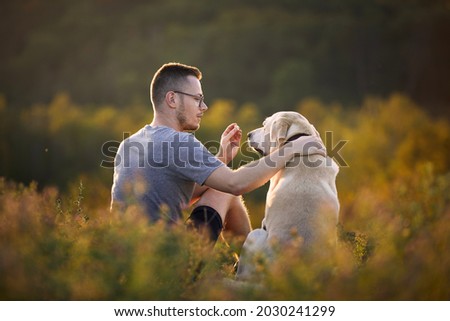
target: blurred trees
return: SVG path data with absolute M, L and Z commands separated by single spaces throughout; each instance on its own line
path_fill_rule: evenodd
M 93 174 L 92 178 L 100 181 L 102 185 L 110 184 L 112 171 L 100 167 L 102 160 L 111 161 L 113 157 L 108 157 L 111 153 L 104 149 L 103 145 L 108 142 L 116 142 L 116 147 L 123 138 L 124 134 L 133 132 L 144 125 L 146 120 L 151 119 L 151 110 L 148 106 L 132 105 L 123 109 L 106 105 L 96 106 L 85 105 L 81 106 L 74 103 L 66 93 L 56 95 L 49 105 L 37 104 L 23 110 L 17 110 L 5 104 L 0 110 L 2 115 L 0 133 L 5 134 L 0 137 L 0 145 L 2 149 L 2 157 L 0 161 L 0 175 L 21 182 L 37 181 L 40 186 L 53 185 L 65 188 L 74 180 L 83 175 Z
M 346 142 L 338 152 L 348 166 L 342 164 L 337 180 L 341 209 L 341 220 L 349 227 L 369 231 L 377 240 L 377 253 L 366 268 L 323 282 L 323 276 L 337 274 L 319 272 L 307 281 L 303 273 L 274 277 L 270 299 L 304 298 L 435 299 L 448 298 L 448 260 L 438 263 L 449 243 L 449 219 L 450 125 L 448 119 L 438 119 L 437 115 L 449 116 L 450 92 L 450 6 L 448 0 L 338 0 L 320 1 L 308 0 L 188 1 L 174 0 L 135 1 L 107 0 L 51 1 L 18 0 L 0 2 L 0 197 L 4 239 L 0 252 L 6 281 L 0 284 L 1 294 L 7 298 L 101 298 L 181 297 L 179 293 L 163 292 L 173 288 L 173 273 L 165 275 L 171 286 L 155 288 L 150 295 L 136 280 L 153 280 L 153 271 L 141 252 L 154 253 L 157 261 L 169 240 L 164 238 L 161 243 L 146 242 L 161 234 L 145 233 L 139 218 L 124 216 L 125 221 L 111 220 L 109 211 L 101 212 L 89 228 L 80 203 L 81 194 L 63 205 L 72 209 L 64 212 L 57 190 L 46 186 L 55 185 L 63 190 L 73 190 L 81 178 L 91 217 L 95 207 L 108 207 L 112 175 L 111 163 L 116 147 L 123 138 L 151 121 L 152 113 L 148 98 L 148 85 L 155 70 L 166 61 L 178 61 L 198 66 L 204 73 L 203 85 L 209 109 L 196 136 L 216 153 L 220 135 L 229 123 L 236 121 L 245 133 L 259 126 L 265 117 L 279 110 L 298 110 L 315 125 L 330 151 L 341 142 Z M 245 196 L 254 227 L 259 225 L 264 213 L 265 186 Z M 240 154 L 230 166 L 237 167 L 257 157 L 243 141 Z M 44 192 L 9 183 L 1 177 L 25 183 L 35 180 Z M 35 267 L 37 277 L 29 280 L 29 266 Z M 200 290 L 210 300 L 213 294 Z M 307 291 L 299 297 L 298 288 Z
M 418 160 L 431 162 L 438 172 L 448 171 L 449 126 L 447 120 L 437 121 L 430 114 L 449 115 L 450 44 L 447 40 L 450 29 L 450 12 L 448 1 L 439 0 L 429 1 L 416 0 L 398 1 L 371 0 L 362 2 L 353 0 L 311 1 L 223 1 L 137 0 L 130 2 L 114 0 L 40 2 L 28 0 L 0 2 L 0 33 L 3 41 L 0 53 L 0 175 L 21 182 L 38 181 L 41 187 L 50 184 L 64 187 L 83 174 L 98 181 L 90 185 L 110 187 L 112 171 L 99 166 L 102 161 L 111 161 L 115 146 L 126 133 L 131 133 L 152 120 L 147 88 L 154 71 L 164 62 L 178 61 L 199 66 L 204 73 L 203 86 L 209 108 L 197 136 L 213 149 L 226 125 L 237 121 L 245 134 L 259 125 L 265 117 L 278 110 L 299 110 L 322 132 L 333 131 L 333 141 L 348 140 L 341 153 L 351 168 L 342 168 L 339 181 L 343 196 L 351 198 L 352 190 L 364 182 L 384 184 L 399 175 L 414 173 Z M 236 167 L 257 157 L 243 144 L 241 154 L 231 166 Z M 250 194 L 249 199 L 262 200 L 265 192 L 261 189 Z
M 35 180 L 40 186 L 55 185 L 64 189 L 80 178 L 86 179 L 85 186 L 101 191 L 107 198 L 112 181 L 112 161 L 119 143 L 125 137 L 152 121 L 151 107 L 138 104 L 122 107 L 107 105 L 80 105 L 75 103 L 67 93 L 60 93 L 48 104 L 35 104 L 23 110 L 13 108 L 4 100 L 0 100 L 0 147 L 2 154 L 0 161 L 0 176 L 26 183 Z M 366 98 L 360 108 L 346 108 L 339 104 L 328 104 L 316 99 L 304 99 L 292 108 L 283 110 L 295 110 L 301 113 L 315 125 L 331 154 L 343 158 L 338 179 L 338 188 L 342 204 L 350 204 L 360 188 L 376 189 L 381 193 L 398 180 L 414 176 L 416 172 L 429 165 L 438 174 L 444 174 L 450 171 L 450 123 L 445 120 L 437 120 L 427 114 L 408 97 L 395 93 L 386 99 Z M 236 122 L 243 130 L 241 152 L 230 165 L 235 168 L 260 157 L 248 147 L 245 141 L 247 133 L 260 125 L 266 116 L 258 105 L 249 103 L 240 105 L 230 100 L 222 99 L 208 102 L 209 108 L 196 135 L 213 153 L 217 153 L 220 135 L 229 123 Z M 266 186 L 247 195 L 246 199 L 256 204 L 265 199 Z M 98 199 L 100 203 L 108 203 L 108 199 Z
M 444 174 L 450 171 L 450 156 L 447 152 L 450 148 L 450 125 L 447 121 L 430 118 L 422 109 L 405 96 L 394 94 L 387 99 L 367 98 L 358 111 L 351 111 L 339 105 L 327 105 L 315 100 L 306 100 L 297 105 L 297 110 L 308 118 L 317 128 L 329 151 L 340 141 L 347 142 L 338 152 L 348 166 L 341 166 L 337 181 L 340 200 L 345 204 L 350 204 L 358 190 L 365 188 L 373 189 L 382 194 L 390 188 L 396 181 L 415 176 L 417 172 L 430 165 L 436 174 Z M 332 136 L 326 136 L 325 131 L 330 131 Z M 328 137 L 333 141 L 327 141 Z
M 358 104 L 368 95 L 387 96 L 393 92 L 403 92 L 425 108 L 448 115 L 447 106 L 450 101 L 449 79 L 450 63 L 450 45 L 447 39 L 450 32 L 450 10 L 447 0 L 367 1 L 343 0 L 319 1 L 275 1 L 253 0 L 243 3 L 239 1 L 196 1 L 164 0 L 144 1 L 94 0 L 43 2 L 29 0 L 3 1 L 0 5 L 0 30 L 2 41 L 0 56 L 0 93 L 4 93 L 12 106 L 28 106 L 36 102 L 47 103 L 59 92 L 67 91 L 76 103 L 112 104 L 122 106 L 132 102 L 148 103 L 147 88 L 153 73 L 161 64 L 170 61 L 179 61 L 199 66 L 204 73 L 205 94 L 212 100 L 222 98 L 235 100 L 239 104 L 254 102 L 267 113 L 292 106 L 301 99 L 312 96 L 317 97 L 326 102 L 337 101 L 345 105 Z

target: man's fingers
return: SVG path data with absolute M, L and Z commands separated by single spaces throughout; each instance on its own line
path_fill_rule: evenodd
M 228 125 L 223 134 L 226 135 L 232 131 L 237 125 L 236 123 L 231 123 L 233 124 Z
M 224 133 L 224 138 L 228 139 L 229 140 L 240 131 L 239 125 L 233 124 L 229 126 Z M 232 126 L 234 127 L 229 127 Z

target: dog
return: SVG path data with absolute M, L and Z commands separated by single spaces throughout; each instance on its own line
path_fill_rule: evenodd
M 245 241 L 241 253 L 236 276 L 237 280 L 245 280 L 254 278 L 256 272 L 255 261 L 260 260 L 261 255 L 269 260 L 273 259 L 275 246 L 282 249 L 295 239 L 300 240 L 302 252 L 308 251 L 314 255 L 320 255 L 326 249 L 335 247 L 337 240 L 337 228 L 339 211 L 340 207 L 335 180 L 339 170 L 338 165 L 329 157 L 318 154 L 309 154 L 307 151 L 300 156 L 294 157 L 287 165 L 271 178 L 266 200 L 265 214 L 261 227 L 250 232 Z M 305 136 L 314 136 L 320 139 L 320 135 L 315 128 L 304 116 L 295 112 L 284 111 L 275 113 L 263 122 L 263 127 L 255 129 L 248 134 L 248 143 L 252 148 L 263 156 L 267 155 L 279 148 L 287 142 Z

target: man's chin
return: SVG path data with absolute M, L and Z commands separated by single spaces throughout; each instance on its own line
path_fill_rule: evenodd
M 196 126 L 195 130 L 198 130 L 200 128 L 201 120 L 200 118 Z
M 200 124 L 196 125 L 188 126 L 185 127 L 185 131 L 196 131 L 200 128 Z

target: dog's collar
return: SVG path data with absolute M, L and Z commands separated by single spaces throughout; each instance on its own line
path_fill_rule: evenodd
M 290 137 L 286 140 L 284 144 L 288 143 L 289 142 L 293 141 L 301 137 L 306 136 L 311 136 L 305 133 L 298 133 L 300 134 L 296 134 Z

